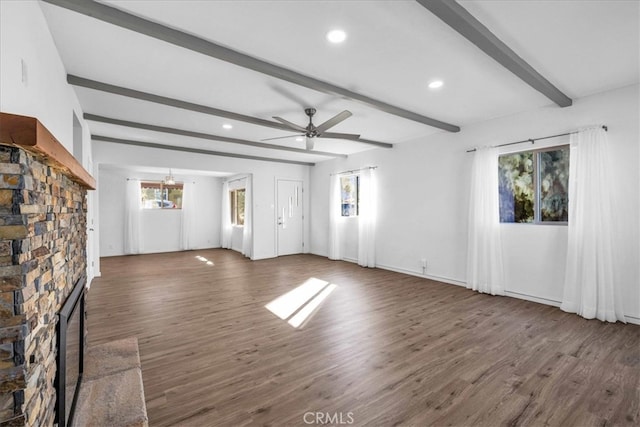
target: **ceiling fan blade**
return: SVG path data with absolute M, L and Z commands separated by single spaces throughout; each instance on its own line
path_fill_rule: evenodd
M 277 137 L 262 139 L 259 141 L 267 141 L 281 139 L 292 138 L 297 137 L 304 136 L 304 134 L 302 135 L 292 135 Z
M 345 110 L 340 113 L 316 127 L 316 131 L 320 134 L 353 115 L 349 110 Z
M 356 134 L 344 133 L 324 132 L 326 133 L 322 133 L 319 137 L 322 138 L 341 139 L 345 139 L 356 140 L 360 138 L 360 135 Z
M 306 137 L 306 149 L 309 150 L 313 150 L 314 146 L 314 139 L 310 137 Z
M 306 132 L 306 128 L 303 127 L 295 124 L 282 118 L 274 116 L 273 119 L 274 119 L 287 126 L 296 131 L 305 132 Z
M 272 83 L 268 85 L 273 91 L 281 95 L 291 101 L 295 103 L 302 109 L 308 108 L 312 103 L 317 109 L 321 109 L 327 105 L 335 101 L 335 97 L 329 95 L 325 96 L 323 100 L 319 102 L 310 103 L 302 97 L 297 95 L 293 89 L 289 89 L 285 86 L 277 83 Z
M 300 106 L 300 108 L 306 108 L 309 103 L 304 100 L 300 97 L 299 97 L 292 91 L 281 85 L 277 84 L 270 84 L 269 86 L 276 92 L 288 99 L 294 102 Z

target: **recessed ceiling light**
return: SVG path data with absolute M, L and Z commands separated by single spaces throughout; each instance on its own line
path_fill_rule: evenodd
M 439 80 L 434 80 L 436 81 L 433 81 L 428 84 L 429 88 L 434 89 L 439 88 L 443 86 L 443 81 Z
M 296 137 L 296 138 L 295 140 L 299 142 L 301 142 L 305 139 L 302 137 Z
M 227 123 L 228 124 L 224 124 L 221 126 L 225 129 L 229 130 L 233 128 L 233 126 L 232 125 Z
M 347 36 L 345 32 L 343 30 L 335 29 L 336 30 L 329 31 L 326 36 L 328 41 L 335 44 L 344 42 L 345 41 Z

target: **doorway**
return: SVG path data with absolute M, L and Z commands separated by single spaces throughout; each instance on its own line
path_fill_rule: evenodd
M 303 236 L 303 221 L 304 217 L 303 206 L 303 182 L 297 180 L 277 179 L 277 192 L 276 196 L 277 202 L 277 255 L 279 256 L 302 253 L 304 247 Z

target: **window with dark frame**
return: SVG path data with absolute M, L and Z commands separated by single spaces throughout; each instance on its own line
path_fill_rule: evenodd
M 348 176 L 344 176 L 340 178 L 341 198 L 341 216 L 346 217 L 354 217 L 359 215 L 359 175 L 350 175 Z
M 498 163 L 499 177 L 500 223 L 529 223 L 542 224 L 547 223 L 564 224 L 568 223 L 568 192 L 570 147 L 567 145 L 500 155 Z
M 143 181 L 141 184 L 141 191 L 142 195 L 141 204 L 142 209 L 182 209 L 183 191 L 183 184 L 179 183 L 169 185 L 161 181 Z
M 230 190 L 230 200 L 231 216 L 232 224 L 238 226 L 244 226 L 245 208 L 245 188 Z

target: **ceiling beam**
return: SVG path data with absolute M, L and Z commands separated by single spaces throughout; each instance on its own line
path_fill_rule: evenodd
M 530 86 L 544 95 L 561 107 L 572 106 L 572 100 L 551 83 L 511 49 L 463 7 L 454 0 L 415 0 L 420 4 L 463 36 L 500 64 L 506 68 Z
M 98 135 L 91 135 L 92 140 L 122 144 L 126 145 L 160 149 L 201 154 L 244 159 L 272 162 L 310 166 L 315 166 L 315 163 L 290 160 L 279 159 L 223 152 L 214 151 L 195 148 L 185 147 L 155 143 L 116 138 Z
M 67 77 L 67 82 L 72 85 L 123 96 L 192 111 L 244 122 L 261 126 L 287 131 L 291 129 L 279 123 L 254 117 L 228 111 L 212 107 L 171 98 L 137 90 L 114 85 L 77 76 L 68 74 Z
M 348 158 L 346 154 L 319 151 L 313 150 L 314 151 L 299 148 L 270 144 L 223 136 L 174 128 L 129 121 L 123 120 L 86 113 L 82 117 L 86 120 L 140 129 L 191 137 L 210 140 L 255 147 L 259 148 L 286 151 L 311 155 L 318 155 L 339 158 Z
M 292 132 L 290 128 L 280 123 L 215 108 L 207 106 L 149 93 L 93 80 L 73 75 L 67 75 L 67 82 L 72 85 L 118 95 L 178 108 L 186 110 L 239 121 L 261 126 L 274 128 L 288 132 Z M 392 148 L 393 144 L 359 138 L 349 138 L 349 140 L 384 148 Z
M 412 112 L 332 84 L 262 60 L 242 53 L 193 35 L 126 12 L 99 2 L 84 0 L 43 0 L 48 3 L 53 4 L 144 35 L 245 68 L 321 92 L 354 100 L 381 111 L 451 132 L 458 132 L 460 127 Z

